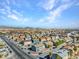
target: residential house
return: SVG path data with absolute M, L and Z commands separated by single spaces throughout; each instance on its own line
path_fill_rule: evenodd
M 39 52 L 43 51 L 44 48 L 45 50 L 45 48 L 44 44 L 40 43 L 37 44 L 33 45 L 32 44 L 31 49 L 32 51 Z
M 26 47 L 31 44 L 32 44 L 32 41 L 30 40 L 25 40 L 24 42 L 24 46 L 26 46 Z
M 68 59 L 68 51 L 66 49 L 62 49 L 60 50 L 59 50 L 57 54 L 63 59 Z

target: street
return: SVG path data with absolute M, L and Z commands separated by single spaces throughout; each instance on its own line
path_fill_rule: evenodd
M 13 43 L 12 42 L 8 40 L 9 39 L 3 36 L 0 36 L 6 43 L 10 46 L 19 58 L 17 59 L 34 59 L 32 58 L 24 52 Z

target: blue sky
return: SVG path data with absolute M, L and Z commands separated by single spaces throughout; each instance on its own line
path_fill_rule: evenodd
M 79 28 L 79 0 L 0 0 L 0 26 L 5 25 L 3 26 L 8 26 L 23 27 L 35 27 L 50 28 Z

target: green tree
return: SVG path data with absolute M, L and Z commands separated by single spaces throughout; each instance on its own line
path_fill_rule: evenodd
M 77 47 L 75 45 L 73 49 L 75 51 L 77 51 Z
M 19 44 L 24 45 L 24 42 L 22 41 L 20 42 L 19 43 Z

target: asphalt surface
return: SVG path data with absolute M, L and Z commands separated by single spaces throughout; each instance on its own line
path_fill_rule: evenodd
M 3 36 L 0 36 L 0 38 L 1 38 L 9 45 L 19 58 L 17 59 L 34 59 L 32 58 L 24 52 L 19 48 L 12 42 L 7 38 Z

